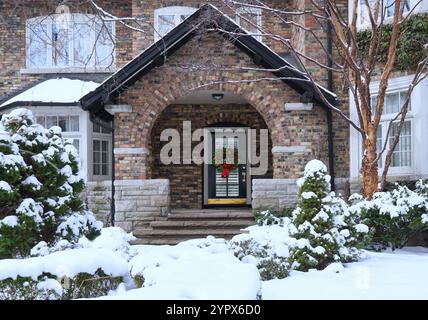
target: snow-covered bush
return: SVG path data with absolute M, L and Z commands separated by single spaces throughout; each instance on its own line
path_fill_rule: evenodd
M 299 205 L 293 212 L 292 223 L 288 225 L 290 234 L 297 239 L 291 251 L 290 260 L 293 269 L 304 271 L 312 268 L 323 269 L 328 265 L 334 262 L 347 262 L 357 260 L 361 252 L 359 249 L 368 241 L 369 228 L 365 225 L 360 223 L 358 213 L 349 211 L 346 202 L 330 191 L 330 177 L 327 173 L 327 167 L 319 160 L 312 160 L 306 165 L 303 177 L 298 180 L 299 191 L 298 195 Z
M 270 209 L 257 212 L 255 212 L 255 219 L 257 224 L 261 226 L 266 225 L 271 225 L 278 224 L 282 225 L 284 224 L 284 220 L 283 218 L 291 217 L 292 211 L 295 209 L 291 208 L 286 208 L 280 211 L 276 211 L 270 210 Z
M 428 185 L 420 180 L 416 185 L 416 190 L 412 191 L 406 186 L 397 185 L 394 190 L 386 192 L 376 192 L 371 200 L 366 200 L 358 195 L 352 195 L 350 199 L 353 205 L 349 209 L 350 212 L 361 215 L 362 218 L 365 219 L 365 223 L 376 230 L 376 240 L 382 244 L 387 246 L 391 246 L 393 250 L 404 247 L 412 236 L 423 230 L 428 230 Z
M 239 234 L 233 237 L 230 242 L 231 249 L 237 258 L 243 262 L 255 265 L 259 271 L 262 280 L 278 279 L 285 278 L 289 272 L 289 246 L 294 240 L 288 236 L 288 225 L 290 222 L 290 218 L 282 218 L 281 224 L 268 225 L 262 226 L 252 226 L 247 228 L 248 233 Z
M 261 280 L 264 281 L 274 279 L 281 279 L 287 277 L 289 273 L 289 268 L 288 257 L 278 256 L 272 248 L 267 244 L 262 244 L 253 239 L 250 239 L 238 242 L 232 242 L 233 251 L 237 258 L 244 262 L 255 264 L 259 271 Z
M 55 252 L 43 256 L 21 259 L 6 259 L 0 260 L 0 299 L 65 299 L 98 297 L 106 294 L 111 290 L 115 289 L 129 275 L 127 262 L 119 253 L 106 249 L 81 248 Z
M 15 257 L 23 257 L 29 255 L 32 247 L 41 241 L 51 245 L 64 238 L 70 241 L 76 241 L 82 234 L 91 239 L 98 234 L 102 224 L 94 219 L 92 213 L 85 211 L 81 200 L 78 195 L 84 187 L 84 183 L 79 174 L 79 161 L 77 152 L 70 140 L 64 140 L 61 136 L 61 128 L 57 127 L 46 129 L 37 124 L 33 124 L 33 116 L 30 110 L 24 109 L 16 109 L 9 114 L 3 115 L 0 124 L 0 258 Z

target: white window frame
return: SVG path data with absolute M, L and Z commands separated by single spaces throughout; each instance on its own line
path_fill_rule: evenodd
M 112 147 L 112 140 L 111 133 L 104 133 L 94 132 L 94 123 L 90 123 L 89 127 L 90 129 L 91 135 L 90 146 L 91 144 L 90 152 L 90 156 L 91 160 L 89 165 L 91 174 L 92 180 L 96 181 L 105 180 L 110 180 L 112 176 L 112 157 L 111 153 Z M 94 172 L 94 159 L 93 155 L 94 147 L 94 140 L 105 141 L 108 143 L 107 148 L 107 175 L 96 175 Z
M 80 107 L 75 107 L 51 106 L 47 107 L 43 106 L 35 106 L 29 108 L 33 111 L 34 119 L 38 117 L 57 116 L 79 116 L 79 131 L 73 132 L 62 132 L 62 137 L 66 139 L 79 139 L 79 150 L 78 150 L 80 161 L 80 165 L 84 180 L 86 181 L 88 177 L 87 172 L 88 165 L 87 146 L 87 117 L 88 119 L 87 113 L 80 109 Z
M 243 14 L 253 14 L 257 16 L 257 28 L 261 30 L 262 26 L 262 10 L 259 8 L 249 7 L 245 7 L 243 6 L 236 9 L 235 21 L 240 27 L 241 25 L 241 19 L 240 15 Z M 262 41 L 262 37 L 261 36 L 253 35 L 253 37 L 260 41 Z M 250 30 L 246 30 L 247 32 L 251 34 Z
M 42 16 L 31 18 L 26 21 L 26 69 L 22 70 L 22 73 L 41 73 L 58 72 L 59 70 L 67 72 L 80 72 L 84 71 L 89 72 L 110 72 L 115 70 L 116 60 L 116 50 L 114 42 L 113 45 L 113 55 L 111 64 L 95 65 L 95 55 L 93 55 L 87 65 L 85 66 L 76 65 L 74 58 L 74 24 L 83 23 L 87 23 L 95 26 L 95 20 L 100 20 L 96 15 L 86 14 L 63 14 L 67 16 L 65 20 L 69 21 L 68 32 L 68 36 L 69 40 L 68 47 L 69 56 L 67 65 L 53 65 L 53 48 L 52 43 L 48 43 L 47 48 L 46 66 L 32 66 L 30 59 L 30 37 L 31 25 L 44 24 L 47 28 L 47 34 L 49 38 L 52 33 L 52 27 L 55 20 L 54 15 L 50 16 Z M 96 40 L 96 31 L 94 27 L 91 32 L 90 39 L 91 45 L 94 45 Z M 111 24 L 111 34 L 113 38 L 115 38 L 116 32 L 114 22 L 107 22 Z M 108 23 L 99 21 L 99 23 Z M 50 42 L 52 40 L 48 38 Z
M 161 40 L 160 39 L 164 36 L 161 36 L 158 32 L 159 16 L 164 15 L 173 15 L 174 17 L 174 27 L 175 27 L 182 22 L 180 16 L 183 15 L 190 15 L 194 13 L 197 9 L 192 7 L 182 6 L 167 6 L 169 7 L 164 7 L 156 9 L 155 8 L 154 15 L 154 37 L 155 41 Z
M 371 25 L 369 21 L 365 23 L 361 21 L 361 12 L 362 8 L 361 7 L 363 6 L 362 1 L 366 1 L 364 0 L 358 0 L 358 4 L 357 8 L 358 12 L 357 19 L 357 25 L 358 29 L 366 29 L 371 28 Z M 413 10 L 412 14 L 414 14 L 428 11 L 428 0 L 423 0 L 418 6 L 415 10 Z M 384 20 L 384 24 L 387 24 L 392 22 L 393 17 L 389 16 L 387 16 L 387 11 Z M 409 0 L 409 6 L 411 10 L 418 2 L 418 0 Z M 348 7 L 349 15 L 351 18 L 353 11 L 352 5 L 352 1 L 349 1 L 349 7 Z M 384 5 L 385 9 L 388 4 L 388 0 L 384 0 Z M 403 14 L 404 16 L 408 13 L 404 12 Z

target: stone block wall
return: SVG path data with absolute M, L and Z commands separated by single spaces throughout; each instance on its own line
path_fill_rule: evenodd
M 104 226 L 111 226 L 111 181 L 91 181 L 86 183 L 86 190 L 82 193 L 82 197 L 88 206 L 89 210 L 91 210 L 94 214 L 97 219 L 98 220 L 103 222 Z
M 267 209 L 280 210 L 288 207 L 293 206 L 297 203 L 297 196 L 298 188 L 296 184 L 296 179 L 257 179 L 252 181 L 252 208 L 257 210 L 260 209 Z
M 168 179 L 143 179 L 139 180 L 115 180 L 115 226 L 121 227 L 127 231 L 131 231 L 143 227 L 147 227 L 151 221 L 155 220 L 168 214 L 170 205 L 170 185 Z
M 285 208 L 292 207 L 296 205 L 298 201 L 297 199 L 298 187 L 296 183 L 297 179 L 258 179 L 252 181 L 252 208 L 256 210 L 266 209 L 281 210 Z M 335 180 L 336 189 L 336 193 L 342 196 L 346 200 L 349 196 L 349 183 L 348 179 L 340 178 Z

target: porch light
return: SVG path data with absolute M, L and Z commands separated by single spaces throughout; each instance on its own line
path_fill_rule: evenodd
M 212 96 L 213 99 L 217 101 L 222 100 L 224 98 L 224 94 L 222 93 L 213 93 Z

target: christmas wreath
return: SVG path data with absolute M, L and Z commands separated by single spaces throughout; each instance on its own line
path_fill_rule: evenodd
M 233 160 L 231 161 L 227 161 L 230 160 L 225 158 L 230 152 L 230 148 L 221 148 L 223 149 L 218 149 L 216 150 L 216 154 L 213 155 L 212 163 L 215 168 L 219 171 L 221 171 L 221 177 L 224 178 L 228 178 L 231 170 L 234 170 L 238 168 L 238 156 L 239 158 L 238 150 L 237 148 L 233 148 Z M 219 163 L 216 162 L 216 155 L 220 153 L 221 152 L 221 156 L 218 157 L 222 159 L 223 160 Z

